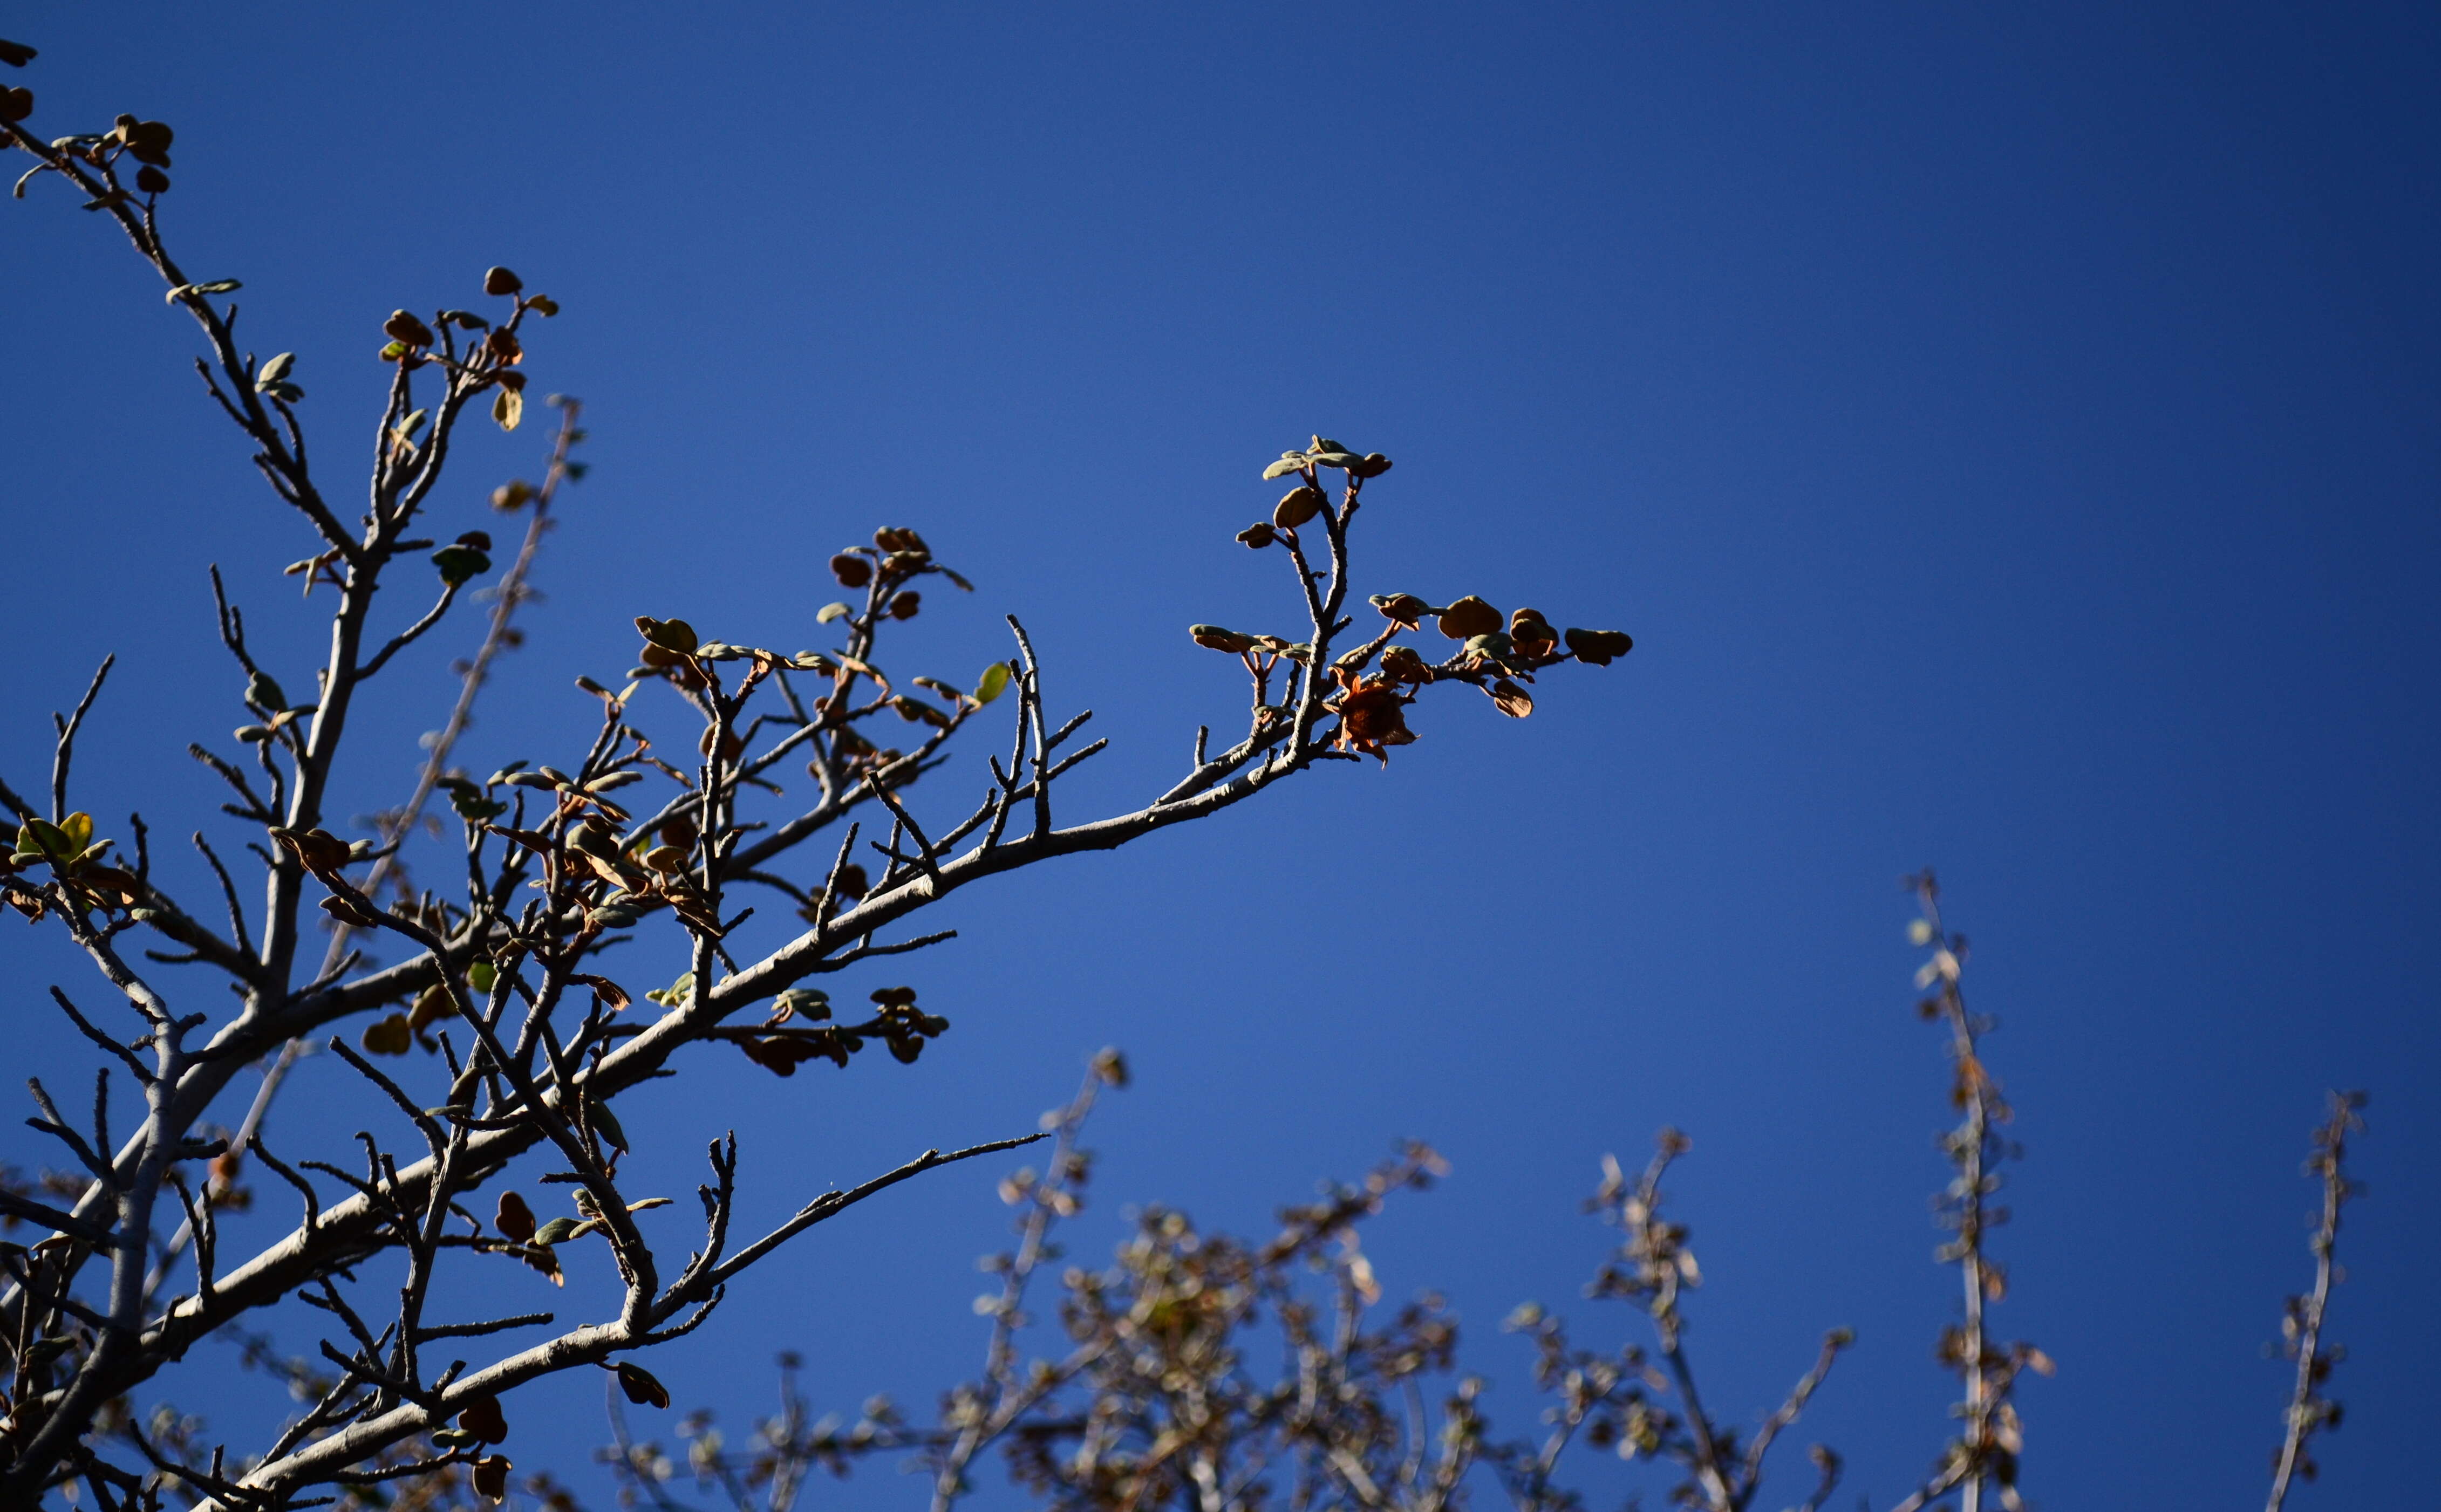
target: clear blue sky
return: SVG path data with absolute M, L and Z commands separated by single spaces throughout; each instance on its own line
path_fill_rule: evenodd
M 1411 1135 L 1443 1148 L 1454 1179 L 1385 1217 L 1371 1248 L 1392 1291 L 1442 1287 L 1465 1315 L 1475 1367 L 1514 1388 L 1527 1358 L 1492 1325 L 1520 1298 L 1572 1305 L 1605 1239 L 1576 1209 L 1605 1149 L 1638 1158 L 1664 1122 L 1694 1135 L 1675 1193 L 1708 1269 L 1691 1339 L 1724 1413 L 1761 1411 L 1836 1323 L 1861 1337 L 1799 1431 L 1849 1454 L 1853 1489 L 1894 1502 L 1936 1452 L 1952 1390 L 1928 1358 L 1954 1289 L 1929 1261 L 1943 1053 L 1912 1013 L 1901 873 L 1941 867 L 2024 1143 L 2000 1324 L 2061 1362 L 2025 1391 L 2030 1495 L 2051 1508 L 2250 1504 L 2279 1426 L 2279 1299 L 2307 1280 L 2303 1139 L 2332 1085 L 2374 1093 L 2335 1325 L 2348 1420 L 2298 1506 L 2409 1506 L 2427 1495 L 2441 1158 L 2434 986 L 2441 350 L 2441 24 L 2429 7 L 760 7 L 107 8 L 13 7 L 46 134 L 136 111 L 178 128 L 173 243 L 196 277 L 240 277 L 253 343 L 296 351 L 327 469 L 370 429 L 383 314 L 463 300 L 497 261 L 567 307 L 531 344 L 534 381 L 588 401 L 594 463 L 540 572 L 549 600 L 486 706 L 467 764 L 563 755 L 595 715 L 568 679 L 626 666 L 634 614 L 680 615 L 732 641 L 813 645 L 826 554 L 882 523 L 915 525 L 981 591 L 933 602 L 899 658 L 962 676 L 1001 652 L 1000 613 L 1029 620 L 1061 705 L 1094 708 L 1114 748 L 1078 779 L 1074 812 L 1135 804 L 1184 768 L 1194 725 L 1236 718 L 1242 689 L 1184 624 L 1287 622 L 1277 565 L 1229 541 L 1270 502 L 1259 465 L 1316 429 L 1398 459 L 1365 515 L 1361 591 L 1469 592 L 1636 635 L 1622 665 L 1552 679 L 1522 726 L 1469 697 L 1437 701 L 1386 774 L 1341 766 L 1214 823 L 958 897 L 959 942 L 904 969 L 956 1027 L 921 1063 L 773 1079 L 724 1057 L 633 1101 L 684 1150 L 734 1123 L 754 1203 L 774 1212 L 922 1148 L 1022 1130 L 1105 1042 L 1130 1050 L 1141 1079 L 1102 1122 L 1096 1252 L 1125 1202 L 1165 1198 L 1239 1230 Z M 118 650 L 78 798 L 108 818 L 141 806 L 167 854 L 217 800 L 181 747 L 242 720 L 201 572 L 217 559 L 299 685 L 316 635 L 276 567 L 307 552 L 186 371 L 196 337 L 111 231 L 43 183 L 0 210 L 0 511 L 12 568 L 0 771 L 37 785 L 53 709 Z M 920 1410 L 980 1355 L 970 1264 L 1004 1222 L 982 1169 L 930 1179 L 790 1252 L 656 1370 L 737 1425 L 764 1404 L 768 1354 L 796 1346 L 828 1406 L 886 1387 Z M 364 728 L 341 806 L 396 802 L 471 621 L 390 674 L 416 704 Z M 85 978 L 45 936 L 2 928 L 14 1059 L 72 1083 L 85 1064 L 40 988 Z M 516 1457 L 579 1471 L 600 1411 L 589 1380 L 527 1407 Z M 483 525 L 482 493 L 537 461 L 533 430 L 469 439 L 438 523 Z M 287 1136 L 356 1127 L 358 1092 L 327 1060 L 308 1068 Z M 269 1403 L 215 1344 L 191 1375 L 233 1429 Z M 841 1507 L 905 1506 L 916 1487 L 884 1469 L 823 1494 Z M 944 813 L 982 780 L 968 754 L 927 796 Z

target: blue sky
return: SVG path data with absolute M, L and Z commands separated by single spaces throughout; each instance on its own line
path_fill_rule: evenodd
M 1358 590 L 1478 595 L 1636 634 L 1631 658 L 1546 682 L 1530 721 L 1439 700 L 1386 773 L 1335 767 L 1249 811 L 958 897 L 958 942 L 903 970 L 956 1027 L 921 1063 L 774 1080 L 724 1058 L 635 1100 L 684 1150 L 734 1123 L 755 1200 L 773 1212 L 921 1149 L 1023 1129 L 1106 1042 L 1130 1051 L 1140 1081 L 1101 1121 L 1095 1252 L 1127 1201 L 1168 1200 L 1238 1230 L 1413 1135 L 1451 1156 L 1453 1179 L 1384 1216 L 1371 1251 L 1392 1291 L 1439 1287 L 1465 1315 L 1475 1368 L 1514 1388 L 1528 1362 L 1492 1325 L 1519 1299 L 1573 1304 L 1604 1242 L 1576 1201 L 1666 1122 L 1695 1137 L 1674 1189 L 1708 1270 L 1691 1338 L 1724 1413 L 1763 1411 L 1837 1323 L 1861 1336 L 1799 1431 L 1849 1454 L 1853 1488 L 1893 1503 L 1938 1449 L 1951 1389 L 1928 1359 L 1954 1289 L 1929 1260 L 1943 1054 L 1912 1012 L 1902 873 L 1940 866 L 2023 1141 L 2001 1325 L 2056 1356 L 2060 1377 L 2026 1387 L 2029 1494 L 2052 1507 L 2207 1503 L 2258 1496 L 2285 1379 L 2262 1350 L 2307 1269 L 2303 1139 L 2333 1085 L 2374 1094 L 2335 1324 L 2348 1419 L 2297 1505 L 2407 1504 L 2441 1325 L 2421 1273 L 2440 1235 L 2432 589 L 2441 562 L 2439 23 L 2418 7 L 1135 8 L 252 8 L 140 14 L 37 3 L 6 28 L 39 46 L 36 125 L 59 133 L 131 110 L 178 128 L 172 242 L 196 277 L 241 277 L 253 341 L 296 351 L 326 468 L 371 424 L 382 315 L 469 299 L 482 266 L 505 261 L 567 310 L 530 343 L 535 383 L 587 399 L 593 463 L 539 572 L 548 600 L 483 710 L 467 765 L 563 754 L 594 716 L 568 679 L 626 666 L 634 614 L 680 615 L 732 641 L 814 645 L 827 554 L 883 523 L 914 525 L 980 591 L 931 600 L 899 658 L 960 677 L 1002 652 L 1001 613 L 1028 621 L 1059 705 L 1093 708 L 1112 750 L 1078 775 L 1073 813 L 1134 806 L 1183 770 L 1193 729 L 1242 708 L 1236 676 L 1183 626 L 1290 622 L 1276 563 L 1229 540 L 1270 504 L 1262 461 L 1317 430 L 1398 459 L 1363 517 Z M 37 786 L 49 727 L 107 648 L 121 663 L 87 738 L 79 805 L 232 835 L 183 746 L 241 720 L 201 571 L 216 560 L 301 683 L 317 633 L 275 568 L 306 552 L 186 371 L 195 336 L 109 231 L 42 184 L 0 216 L 0 511 L 14 566 L 0 773 Z M 992 1170 L 938 1176 L 793 1251 L 657 1371 L 737 1423 L 763 1405 L 768 1354 L 800 1348 L 813 1395 L 843 1410 L 879 1387 L 920 1408 L 979 1356 L 970 1259 L 1001 1237 Z M 356 813 L 403 794 L 472 621 L 405 657 L 341 783 Z M 45 936 L 9 929 L 13 1024 L 29 1066 L 71 1082 L 85 1064 L 39 991 L 81 972 Z M 468 439 L 435 523 L 479 527 L 489 487 L 539 462 L 534 429 Z M 575 1468 L 598 1434 L 590 1382 L 539 1397 L 518 1459 Z M 288 1137 L 355 1127 L 355 1089 L 325 1060 L 307 1070 Z M 839 1506 L 901 1506 L 915 1487 L 882 1469 L 825 1494 Z M 983 780 L 968 753 L 924 798 L 946 813 Z M 230 1350 L 192 1373 L 242 1422 Z

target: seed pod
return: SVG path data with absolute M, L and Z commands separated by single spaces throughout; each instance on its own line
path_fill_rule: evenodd
M 156 167 L 146 165 L 139 169 L 136 179 L 137 188 L 143 192 L 154 194 L 166 191 L 171 188 L 171 179 Z
M 1280 529 L 1294 529 L 1314 517 L 1321 511 L 1326 499 L 1320 491 L 1309 485 L 1302 485 L 1284 495 L 1275 508 L 1272 522 Z
M 1237 534 L 1236 539 L 1250 549 L 1260 549 L 1274 544 L 1276 539 L 1274 524 L 1267 521 L 1259 521 Z
M 521 279 L 511 270 L 502 266 L 493 266 L 486 271 L 483 282 L 484 293 L 494 296 L 508 296 L 519 293 L 523 287 Z
M 863 587 L 871 581 L 873 569 L 870 562 L 860 556 L 844 552 L 831 557 L 829 566 L 838 581 L 844 586 L 852 589 Z
M 920 609 L 921 595 L 913 591 L 902 591 L 894 596 L 890 603 L 888 611 L 892 618 L 902 621 L 913 619 Z

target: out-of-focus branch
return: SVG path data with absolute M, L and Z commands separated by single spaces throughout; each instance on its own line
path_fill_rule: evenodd
M 1980 1039 L 1992 1023 L 1968 1010 L 1961 985 L 1968 941 L 1944 927 L 1938 881 L 1929 870 L 1906 880 L 1922 912 L 1910 930 L 1913 943 L 1933 951 L 1917 974 L 1920 1015 L 1948 1030 L 1953 1071 L 1952 1102 L 1962 1117 L 1943 1142 L 1957 1175 L 1939 1200 L 1941 1219 L 1957 1236 L 1937 1251 L 1937 1259 L 1959 1266 L 1962 1298 L 1962 1321 L 1944 1332 L 1936 1356 L 1960 1375 L 1965 1396 L 1954 1411 L 1962 1425 L 1928 1479 L 1895 1510 L 1912 1512 L 1957 1489 L 1962 1512 L 1980 1512 L 1987 1488 L 2011 1512 L 2023 1505 L 2017 1484 L 2024 1431 L 2012 1395 L 2022 1371 L 2052 1375 L 2053 1362 L 2042 1351 L 2023 1342 L 1995 1343 L 1986 1333 L 1986 1306 L 2006 1294 L 2005 1271 L 1986 1251 L 1989 1231 L 2007 1221 L 2008 1211 L 1989 1202 L 2002 1182 L 1997 1169 L 2012 1149 L 1998 1131 L 2014 1114 L 1980 1055 Z
M 2332 1287 L 2341 1275 L 2336 1261 L 2336 1241 L 2345 1202 L 2362 1191 L 2344 1172 L 2348 1138 L 2364 1127 L 2360 1113 L 2367 1100 L 2362 1091 L 2331 1092 L 2329 1117 L 2315 1133 L 2306 1170 L 2322 1186 L 2321 1215 L 2308 1247 L 2315 1258 L 2315 1283 L 2308 1295 L 2289 1298 L 2282 1323 L 2286 1351 L 2297 1367 L 2286 1413 L 2284 1441 L 2277 1454 L 2266 1512 L 2280 1512 L 2294 1478 L 2314 1479 L 2318 1468 L 2309 1451 L 2315 1434 L 2340 1426 L 2342 1407 L 2323 1395 L 2323 1385 L 2345 1351 L 2322 1341 Z

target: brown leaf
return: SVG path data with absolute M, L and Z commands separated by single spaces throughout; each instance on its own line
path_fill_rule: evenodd
M 1580 661 L 1593 665 L 1607 665 L 1618 657 L 1627 655 L 1633 648 L 1633 639 L 1624 632 L 1569 628 L 1564 635 L 1565 643 Z
M 536 1231 L 536 1221 L 531 1209 L 519 1194 L 512 1189 L 500 1194 L 496 1209 L 495 1222 L 497 1230 L 505 1237 L 520 1244 L 532 1241 Z
M 1498 610 L 1479 597 L 1469 595 L 1455 602 L 1444 610 L 1438 620 L 1438 627 L 1447 638 L 1463 641 L 1477 636 L 1497 633 L 1502 629 L 1503 620 Z
M 507 1490 L 507 1477 L 513 1464 L 504 1456 L 489 1455 L 476 1462 L 472 1474 L 473 1487 L 479 1495 L 496 1503 L 505 1501 Z
M 1533 711 L 1533 699 L 1523 689 L 1508 679 L 1502 678 L 1493 683 L 1490 692 L 1497 709 L 1506 715 L 1516 718 L 1528 717 Z
M 508 1428 L 497 1395 L 485 1395 L 477 1399 L 459 1414 L 458 1425 L 485 1443 L 501 1443 L 507 1438 Z
M 1284 495 L 1275 507 L 1272 523 L 1279 529 L 1293 529 L 1312 519 L 1324 507 L 1327 498 L 1319 490 L 1310 485 L 1301 485 Z
M 615 1368 L 619 1384 L 630 1402 L 664 1410 L 669 1406 L 670 1398 L 666 1388 L 650 1373 L 632 1363 L 622 1361 Z
M 571 974 L 570 981 L 583 983 L 592 988 L 604 1006 L 614 1012 L 622 1011 L 633 1001 L 628 993 L 617 983 L 605 977 L 589 974 Z

